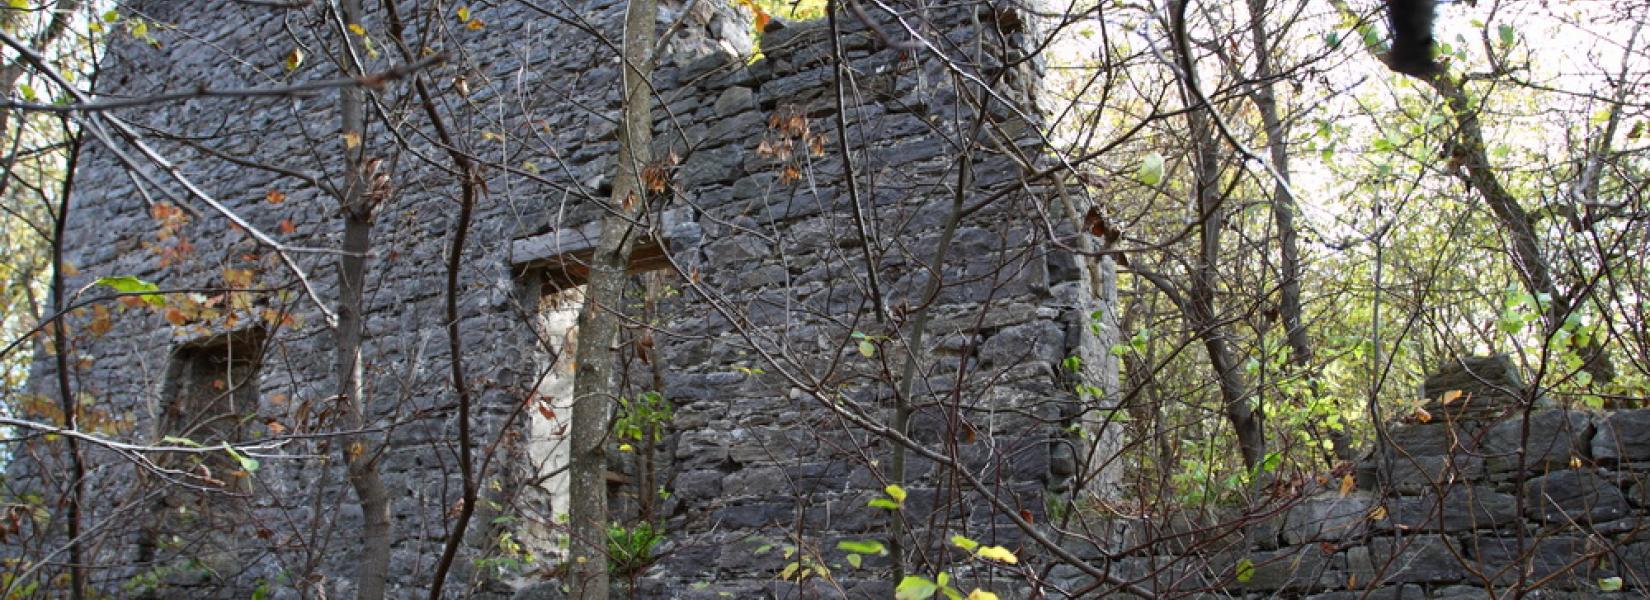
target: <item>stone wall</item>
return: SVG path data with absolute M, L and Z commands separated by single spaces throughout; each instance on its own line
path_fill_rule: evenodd
M 891 444 L 842 418 L 842 408 L 886 424 L 914 316 L 924 314 L 928 332 L 913 379 L 912 437 L 968 470 L 1014 511 L 1035 520 L 1066 495 L 1104 431 L 1074 434 L 1085 412 L 1073 382 L 1115 386 L 1112 270 L 1062 251 L 1074 229 L 1027 169 L 1041 167 L 1036 61 L 1017 61 L 1030 22 L 1007 8 L 966 3 L 931 6 L 919 24 L 952 63 L 890 49 L 853 19 L 843 20 L 848 78 L 839 92 L 825 23 L 775 23 L 760 39 L 764 60 L 747 61 L 746 13 L 710 0 L 698 1 L 657 74 L 659 151 L 677 153 L 672 195 L 647 232 L 678 295 L 663 303 L 654 334 L 675 416 L 659 449 L 666 543 L 635 582 L 643 597 L 788 597 L 804 591 L 887 598 L 886 558 L 870 557 L 862 570 L 842 567 L 841 539 L 886 539 L 890 513 L 866 507 L 890 480 Z M 243 594 L 260 586 L 288 595 L 349 597 L 362 517 L 335 461 L 331 333 L 290 272 L 150 162 L 128 165 L 109 148 L 93 145 L 82 160 L 67 246 L 77 290 L 97 277 L 131 275 L 208 299 L 236 272 L 249 272 L 258 293 L 241 318 L 224 313 L 185 318 L 105 300 L 116 316 L 103 331 L 78 314 L 74 382 L 89 410 L 111 418 L 110 434 L 143 443 L 161 439 L 168 366 L 176 350 L 267 317 L 256 407 L 245 407 L 246 439 L 286 439 L 265 455 L 245 498 L 209 492 L 159 507 L 194 515 L 160 535 L 131 525 L 155 511 L 155 490 L 175 484 L 107 451 L 92 449 L 87 521 L 99 534 L 99 588 L 132 595 Z M 556 535 L 560 518 L 530 501 L 541 468 L 521 465 L 533 391 L 555 354 L 535 331 L 540 299 L 575 272 L 614 166 L 617 58 L 587 31 L 616 32 L 623 3 L 598 0 L 568 4 L 476 3 L 484 27 L 432 29 L 457 62 L 433 74 L 444 116 L 485 167 L 487 190 L 462 260 L 460 322 L 471 380 L 478 387 L 477 450 L 501 449 L 483 486 L 488 502 L 467 536 L 452 594 L 552 594 L 551 560 L 507 562 L 501 539 Z M 457 186 L 403 82 L 380 91 L 363 144 L 385 164 L 396 193 L 379 209 L 368 280 L 366 368 L 381 470 L 394 500 L 393 598 L 426 587 L 459 492 L 440 268 L 454 225 Z M 341 177 L 335 95 L 196 99 L 120 112 L 197 187 L 293 247 L 337 247 L 341 221 L 327 187 Z M 155 23 L 156 45 L 124 38 L 113 43 L 97 88 L 104 98 L 182 89 L 281 85 L 336 76 L 324 57 L 330 23 L 319 7 L 285 10 L 253 3 L 166 0 L 122 5 Z M 906 550 L 935 548 L 956 532 L 1012 548 L 1024 533 L 932 460 L 909 457 Z M 9 472 L 13 487 L 53 497 L 63 492 L 61 447 L 36 439 Z M 322 299 L 334 298 L 334 255 L 294 253 Z M 837 570 L 833 580 L 779 581 L 775 576 L 802 556 Z M 362 23 L 379 50 L 368 71 L 395 64 L 380 11 Z M 35 380 L 45 394 L 56 375 L 49 361 L 38 364 Z M 304 47 L 309 66 L 286 72 L 293 48 Z M 849 193 L 845 164 L 852 164 L 859 187 Z M 662 24 L 680 15 L 674 3 L 661 9 Z M 838 118 L 846 125 L 846 152 L 835 133 Z M 942 569 L 958 558 L 929 553 Z M 947 238 L 944 264 L 930 262 Z
M 1218 597 L 1340 599 L 1456 599 L 1509 597 L 1515 587 L 1539 598 L 1641 597 L 1650 592 L 1650 429 L 1650 409 L 1596 413 L 1555 408 L 1531 394 L 1507 356 L 1463 359 L 1427 379 L 1422 393 L 1429 403 L 1386 428 L 1386 452 L 1373 453 L 1358 466 L 1355 488 L 1343 494 L 1332 479 L 1309 487 L 1330 490 L 1274 502 L 1241 516 L 1225 515 L 1225 524 L 1158 523 L 1151 536 L 1119 536 L 1119 548 L 1134 551 L 1111 564 L 1118 575 L 1164 595 L 1213 594 Z M 1518 408 L 1532 402 L 1541 407 L 1526 414 Z

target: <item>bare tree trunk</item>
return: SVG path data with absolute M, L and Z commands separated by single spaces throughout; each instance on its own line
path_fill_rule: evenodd
M 1259 83 L 1252 97 L 1257 108 L 1266 134 L 1269 157 L 1279 178 L 1275 181 L 1270 204 L 1279 244 L 1279 311 L 1290 353 L 1290 363 L 1299 375 L 1311 378 L 1311 388 L 1314 398 L 1319 390 L 1316 378 L 1311 376 L 1313 351 L 1304 323 L 1300 283 L 1301 271 L 1298 244 L 1298 231 L 1294 222 L 1297 206 L 1288 182 L 1290 176 L 1287 128 L 1280 116 L 1276 97 L 1271 50 L 1272 39 L 1266 29 L 1265 16 L 1268 6 L 1267 0 L 1248 0 L 1249 28 L 1256 64 L 1253 79 Z M 1329 429 L 1326 434 L 1333 443 L 1335 459 L 1351 461 L 1354 452 L 1350 438 L 1344 431 Z
M 335 368 L 344 431 L 353 432 L 343 437 L 348 478 L 357 495 L 363 514 L 362 546 L 357 577 L 357 598 L 369 600 L 384 599 L 390 559 L 391 526 L 388 496 L 377 469 L 378 448 L 368 447 L 373 441 L 361 432 L 370 411 L 363 393 L 362 349 L 364 333 L 364 289 L 367 257 L 370 250 L 375 199 L 369 192 L 365 162 L 365 138 L 364 91 L 358 87 L 345 87 L 340 92 L 341 129 L 345 142 L 343 195 L 340 200 L 345 223 L 339 266 Z M 361 0 L 342 0 L 342 19 L 349 24 L 362 23 Z M 360 75 L 350 57 L 356 55 L 348 33 L 341 35 L 345 55 L 340 62 L 347 74 Z
M 1213 106 L 1204 106 L 1188 113 L 1191 141 L 1194 145 L 1195 202 L 1199 215 L 1199 255 L 1192 274 L 1189 295 L 1183 309 L 1190 323 L 1203 343 L 1216 376 L 1226 415 L 1238 439 L 1245 466 L 1252 469 L 1265 458 L 1263 414 L 1250 408 L 1248 388 L 1242 379 L 1224 329 L 1219 322 L 1215 307 L 1215 287 L 1224 215 L 1223 198 L 1219 189 L 1219 160 L 1212 120 Z M 1175 51 L 1178 55 L 1183 83 L 1190 92 L 1198 85 L 1185 22 L 1185 0 L 1181 0 L 1178 10 L 1174 11 Z M 1188 103 L 1200 102 L 1201 94 L 1187 93 Z
M 64 313 L 65 293 L 63 247 L 67 220 L 71 205 L 75 172 L 77 168 L 82 138 L 68 130 L 68 124 L 65 119 L 64 130 L 71 136 L 66 173 L 63 179 L 60 202 L 54 218 L 51 246 L 52 262 L 51 295 L 52 300 L 54 352 L 60 406 L 64 429 L 78 430 L 78 404 L 72 392 L 70 375 L 69 344 Z M 65 504 L 67 528 L 70 583 L 69 598 L 79 600 L 85 597 L 86 591 L 84 549 L 80 539 L 82 530 L 82 503 L 84 492 L 85 467 L 78 440 L 72 436 L 64 439 L 70 459 L 70 487 Z
M 606 445 L 615 386 L 616 359 L 613 348 L 620 328 L 619 314 L 630 255 L 637 235 L 636 220 L 645 208 L 646 189 L 641 182 L 642 167 L 651 160 L 651 90 L 656 0 L 630 0 L 626 13 L 622 44 L 624 101 L 618 134 L 619 148 L 611 205 L 602 222 L 600 237 L 592 256 L 584 301 L 578 320 L 581 341 L 576 350 L 570 469 L 571 587 L 575 599 L 605 600 L 609 589 L 606 524 L 608 505 L 605 478 L 607 467 Z

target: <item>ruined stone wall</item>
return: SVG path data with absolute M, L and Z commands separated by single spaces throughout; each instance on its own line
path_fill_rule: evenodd
M 1110 564 L 1115 574 L 1163 595 L 1215 594 L 1221 597 L 1339 599 L 1466 599 L 1509 597 L 1516 587 L 1538 598 L 1642 597 L 1650 591 L 1650 487 L 1650 409 L 1596 413 L 1552 407 L 1543 399 L 1525 419 L 1528 388 L 1507 356 L 1464 359 L 1427 379 L 1423 393 L 1429 404 L 1385 429 L 1386 452 L 1372 454 L 1361 463 L 1349 494 L 1336 489 L 1337 481 L 1306 484 L 1329 491 L 1288 498 L 1241 515 L 1225 514 L 1226 527 L 1180 522 L 1131 525 L 1134 531 L 1119 536 L 1117 549 L 1133 551 Z
M 927 320 L 909 436 L 965 467 L 1014 512 L 1037 520 L 1071 488 L 1104 432 L 1073 433 L 1085 412 L 1072 383 L 1114 384 L 1111 269 L 1065 253 L 1074 229 L 1028 169 L 1041 168 L 1036 61 L 1012 61 L 1031 33 L 1010 7 L 931 3 L 917 23 L 949 60 L 891 49 L 851 18 L 843 21 L 848 77 L 839 91 L 825 23 L 775 24 L 761 37 L 762 60 L 746 60 L 745 12 L 699 0 L 656 75 L 659 153 L 675 152 L 672 199 L 651 217 L 647 240 L 661 246 L 674 295 L 660 311 L 654 338 L 675 415 L 659 448 L 666 542 L 635 582 L 644 597 L 789 597 L 801 592 L 888 597 L 886 558 L 869 557 L 862 569 L 845 568 L 838 540 L 886 538 L 891 513 L 866 507 L 890 480 L 891 445 L 838 413 L 838 406 L 887 424 L 915 316 Z M 565 282 L 569 258 L 586 248 L 614 167 L 618 58 L 587 30 L 616 35 L 622 2 L 557 3 L 478 3 L 470 8 L 483 27 L 412 21 L 409 37 L 440 31 L 455 62 L 432 76 L 443 114 L 484 168 L 487 189 L 462 258 L 460 328 L 479 404 L 477 450 L 501 449 L 483 486 L 488 502 L 466 538 L 453 594 L 552 593 L 551 561 L 528 562 L 501 549 L 503 536 L 554 535 L 560 519 L 532 501 L 540 470 L 522 465 L 534 391 L 552 353 L 535 329 L 541 296 Z M 138 178 L 109 147 L 92 146 L 79 173 L 67 255 L 80 270 L 70 290 L 103 276 L 135 275 L 166 289 L 217 289 L 247 271 L 259 293 L 244 315 L 181 315 L 105 302 L 118 318 L 78 343 L 74 381 L 88 407 L 126 423 L 119 434 L 150 443 L 160 438 L 169 360 L 177 348 L 268 318 L 256 407 L 246 407 L 246 439 L 325 433 L 334 421 L 331 334 L 291 273 L 152 163 L 138 160 Z M 460 490 L 444 319 L 442 264 L 454 225 L 457 185 L 403 81 L 379 92 L 363 142 L 383 163 L 396 192 L 378 212 L 369 276 L 366 360 L 373 433 L 386 443 L 378 463 L 394 500 L 393 597 L 426 587 Z M 138 595 L 241 593 L 257 587 L 349 597 L 362 515 L 336 463 L 343 449 L 323 435 L 290 439 L 263 457 L 245 498 L 209 497 L 191 507 L 223 532 L 154 540 L 131 523 L 154 510 L 164 481 L 105 451 L 91 450 L 89 521 L 106 537 L 97 585 Z M 121 113 L 197 187 L 293 247 L 336 248 L 341 220 L 326 188 L 342 180 L 335 94 L 296 97 L 198 98 Z M 113 43 L 97 88 L 105 98 L 187 88 L 272 86 L 336 76 L 326 60 L 329 20 L 318 8 L 283 10 L 254 3 L 132 2 L 128 8 L 154 23 L 155 45 L 127 38 Z M 932 460 L 909 456 L 904 518 L 915 530 L 905 541 L 944 568 L 958 558 L 939 549 L 957 532 L 991 544 L 1019 547 L 1021 530 Z M 48 496 L 61 492 L 62 459 L 37 441 L 38 459 L 15 464 L 12 476 Z M 293 253 L 322 300 L 334 298 L 334 255 L 323 252 Z M 363 25 L 376 44 L 369 72 L 398 62 L 385 35 L 386 15 L 374 11 Z M 803 557 L 834 569 L 832 580 L 778 581 L 775 576 Z M 293 48 L 302 48 L 308 65 L 289 73 Z M 53 381 L 51 365 L 40 364 L 36 383 Z M 217 549 L 207 562 L 191 555 L 205 544 Z M 1084 359 L 1076 374 L 1061 364 L 1073 354 Z M 847 152 L 835 132 L 839 117 L 846 124 Z M 661 24 L 676 21 L 674 4 L 661 10 Z M 188 218 L 156 205 L 188 207 Z M 931 263 L 944 238 L 947 258 Z

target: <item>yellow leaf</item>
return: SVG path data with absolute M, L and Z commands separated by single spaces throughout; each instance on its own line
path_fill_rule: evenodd
M 366 32 L 364 28 L 359 24 L 352 23 L 348 25 L 348 30 L 352 33 L 358 36 L 365 36 Z
M 1018 560 L 1012 551 L 1000 546 L 986 546 L 980 548 L 976 554 L 978 557 L 994 560 L 1008 564 L 1017 564 Z
M 896 484 L 890 484 L 884 490 L 890 498 L 894 499 L 897 503 L 903 503 L 907 496 L 907 492 L 900 486 Z
M 1344 475 L 1340 483 L 1339 494 L 1341 497 L 1345 497 L 1351 492 L 1354 487 L 1355 483 L 1354 477 L 1350 474 Z
M 1417 421 L 1421 423 L 1429 423 L 1432 419 L 1432 415 L 1423 408 L 1417 408 L 1414 416 Z
M 965 600 L 999 600 L 999 597 L 995 594 L 991 592 L 979 589 L 975 589 L 969 593 Z
M 353 132 L 345 132 L 343 135 L 344 143 L 347 150 L 353 150 L 361 145 L 361 137 L 359 133 L 351 131 Z
M 473 31 L 480 30 L 485 27 L 485 23 L 480 19 L 471 19 L 466 24 L 466 28 Z
M 1384 520 L 1387 516 L 1387 509 L 1383 506 L 1376 506 L 1368 512 L 1367 516 L 1368 520 L 1375 521 L 1379 521 Z
M 456 9 L 455 13 L 458 21 L 462 22 L 466 22 L 470 20 L 470 12 L 467 6 L 461 6 Z
M 1444 393 L 1441 400 L 1443 405 L 1447 405 L 1460 398 L 1465 393 L 1461 390 L 1452 390 Z

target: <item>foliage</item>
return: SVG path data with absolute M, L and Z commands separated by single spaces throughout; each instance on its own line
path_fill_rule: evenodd
M 627 577 L 638 574 L 651 565 L 656 558 L 653 553 L 657 546 L 666 539 L 665 532 L 651 523 L 643 521 L 631 526 L 614 523 L 608 527 L 607 548 L 609 556 L 608 567 L 611 574 L 618 577 Z

